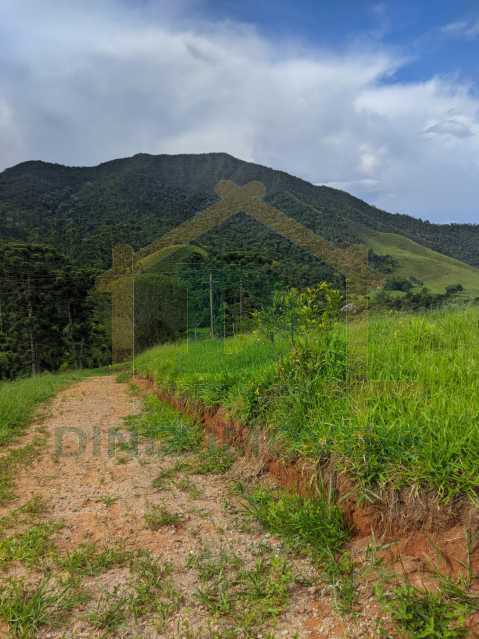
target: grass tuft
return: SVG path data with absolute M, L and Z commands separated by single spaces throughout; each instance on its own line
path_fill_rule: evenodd
M 58 561 L 59 566 L 68 573 L 73 576 L 87 576 L 91 577 L 96 576 L 113 568 L 126 565 L 131 560 L 131 553 L 121 548 L 112 547 L 99 550 L 94 543 L 86 543 L 79 546 Z
M 468 600 L 451 600 L 442 591 L 434 592 L 419 589 L 409 584 L 407 584 L 393 590 L 383 601 L 386 601 L 386 608 L 389 612 L 393 621 L 402 632 L 405 639 L 414 639 L 418 637 L 425 639 L 461 639 L 469 635 L 466 623 L 468 617 L 475 609 Z
M 239 557 L 223 550 L 215 554 L 205 548 L 201 553 L 189 555 L 187 566 L 197 570 L 201 585 L 195 593 L 197 599 L 215 619 L 222 621 L 222 629 L 215 637 L 241 637 L 250 638 L 261 636 L 270 636 L 265 629 L 277 619 L 287 605 L 294 582 L 293 572 L 287 561 L 276 555 L 258 558 L 253 566 L 246 566 Z
M 283 538 L 296 548 L 305 551 L 312 551 L 321 558 L 329 558 L 339 552 L 344 544 L 349 539 L 350 535 L 343 516 L 339 508 L 334 504 L 323 498 L 309 499 L 279 491 L 275 492 L 264 488 L 255 488 L 247 497 L 247 501 L 253 514 L 262 524 L 267 529 Z
M 205 475 L 210 474 L 219 475 L 224 474 L 230 470 L 235 460 L 235 456 L 229 448 L 211 444 L 208 448 L 204 449 L 192 465 L 191 470 L 192 474 Z
M 170 511 L 165 507 L 160 505 L 153 505 L 149 511 L 145 512 L 144 517 L 147 528 L 154 531 L 158 530 L 162 527 L 169 526 L 179 526 L 183 521 L 183 516 L 178 513 L 174 513 Z
M 38 584 L 32 586 L 22 579 L 10 578 L 0 592 L 0 616 L 9 626 L 11 635 L 18 639 L 30 639 L 38 636 L 38 632 L 44 627 L 53 627 L 65 620 L 74 608 L 84 603 L 89 596 L 74 584 L 55 585 L 45 578 Z
M 37 565 L 39 561 L 54 554 L 55 550 L 55 545 L 52 539 L 53 534 L 61 527 L 57 524 L 40 524 L 30 528 L 23 532 L 6 538 L 0 541 L 0 567 L 8 564 L 14 561 L 20 561 L 29 567 L 33 567 Z

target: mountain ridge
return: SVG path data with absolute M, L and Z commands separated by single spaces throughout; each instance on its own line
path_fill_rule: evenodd
M 427 248 L 474 266 L 479 266 L 479 224 L 436 224 L 403 214 L 386 212 L 344 191 L 324 185 L 315 185 L 284 171 L 242 160 L 223 152 L 198 154 L 154 155 L 146 153 L 110 160 L 95 166 L 68 166 L 36 160 L 23 162 L 0 172 L 0 237 L 6 239 L 43 242 L 60 248 L 75 261 L 92 264 L 100 268 L 108 267 L 112 244 L 128 240 L 136 249 L 146 246 L 164 233 L 216 200 L 215 184 L 222 179 L 230 179 L 241 185 L 253 180 L 260 180 L 266 187 L 268 201 L 329 241 L 339 245 L 346 245 L 368 240 L 370 233 L 396 233 Z M 255 243 L 253 235 L 243 223 L 248 248 Z M 239 240 L 231 235 L 225 239 L 225 249 L 231 248 Z M 268 242 L 273 248 L 277 240 L 269 236 Z

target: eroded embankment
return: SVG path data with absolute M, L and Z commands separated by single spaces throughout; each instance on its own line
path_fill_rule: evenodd
M 476 541 L 479 533 L 479 510 L 464 498 L 445 505 L 435 494 L 418 491 L 414 488 L 390 492 L 372 503 L 360 498 L 354 479 L 335 469 L 334 459 L 322 464 L 306 459 L 283 459 L 272 450 L 266 433 L 251 428 L 233 419 L 223 407 L 213 409 L 186 397 L 180 397 L 158 386 L 149 378 L 136 378 L 143 390 L 156 394 L 161 400 L 193 418 L 215 437 L 218 443 L 236 447 L 247 461 L 247 468 L 258 477 L 268 475 L 281 487 L 303 496 L 312 496 L 324 487 L 335 492 L 337 501 L 353 533 L 352 550 L 366 547 L 371 540 L 381 540 L 388 548 L 382 554 L 387 563 L 401 573 L 406 572 L 413 583 L 421 585 L 433 584 L 428 576 L 438 572 L 455 577 L 465 571 L 479 572 L 479 545 Z

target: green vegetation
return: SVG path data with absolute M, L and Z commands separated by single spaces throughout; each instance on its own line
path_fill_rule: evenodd
M 172 577 L 173 569 L 171 565 L 160 561 L 149 553 L 145 552 L 139 554 L 130 567 L 134 575 L 132 586 L 133 596 L 129 604 L 129 609 L 136 620 L 146 614 L 151 613 L 155 614 L 157 622 L 156 626 L 160 630 L 164 623 L 179 609 L 182 602 L 182 597 L 175 587 Z
M 7 514 L 0 518 L 0 535 L 3 538 L 4 533 L 9 530 L 14 528 L 19 525 L 35 523 L 40 520 L 41 516 L 47 512 L 47 505 L 43 499 L 37 496 L 35 496 L 22 506 L 18 508 L 10 510 Z
M 182 491 L 186 493 L 193 499 L 197 499 L 203 496 L 203 491 L 191 480 L 186 477 L 176 482 L 176 487 Z
M 169 526 L 176 526 L 182 523 L 183 519 L 181 514 L 172 512 L 162 505 L 153 505 L 144 515 L 145 522 L 148 528 L 154 531 L 158 530 L 162 527 Z
M 464 495 L 475 496 L 478 487 L 479 433 L 477 422 L 476 381 L 479 373 L 477 309 L 462 311 L 443 310 L 423 315 L 371 316 L 369 322 L 369 379 L 357 378 L 354 361 L 346 358 L 346 337 L 343 325 L 336 325 L 333 330 L 300 339 L 293 348 L 282 338 L 274 344 L 256 334 L 235 336 L 222 342 L 215 340 L 167 345 L 145 352 L 138 360 L 138 372 L 153 376 L 159 385 L 180 396 L 202 401 L 207 406 L 225 406 L 233 416 L 254 428 L 266 428 L 277 449 L 288 455 L 299 455 L 324 462 L 333 458 L 337 469 L 344 470 L 355 480 L 359 492 L 371 499 L 389 489 L 398 490 L 405 486 L 434 491 L 441 499 L 448 500 Z M 351 324 L 350 330 L 358 334 L 365 331 L 364 320 Z
M 223 622 L 224 626 L 223 632 L 220 636 L 253 638 L 258 636 L 258 629 L 274 621 L 281 613 L 288 603 L 290 592 L 294 584 L 294 579 L 291 567 L 282 556 L 259 557 L 253 567 L 246 567 L 238 556 L 222 551 L 215 553 L 206 548 L 202 553 L 189 555 L 188 567 L 196 569 L 202 586 L 196 591 L 196 598 L 208 611 L 213 617 Z
M 210 445 L 199 454 L 196 460 L 191 465 L 191 471 L 193 474 L 204 475 L 212 474 L 219 475 L 226 473 L 232 466 L 235 460 L 235 456 L 229 448 L 215 445 L 214 443 L 210 443 Z
M 111 547 L 100 550 L 92 543 L 86 543 L 80 545 L 64 557 L 59 558 L 58 563 L 61 568 L 73 576 L 96 576 L 115 567 L 125 565 L 131 560 L 131 553 L 117 547 Z
M 117 586 L 112 593 L 106 592 L 97 600 L 95 610 L 89 613 L 88 619 L 94 628 L 105 631 L 110 634 L 121 627 L 128 620 L 128 597 L 124 595 L 119 594 L 119 587 Z
M 108 362 L 109 349 L 106 342 L 105 327 L 100 324 L 94 299 L 89 292 L 95 281 L 92 269 L 75 267 L 54 249 L 40 245 L 0 241 L 0 379 L 11 379 L 17 376 L 61 369 L 99 366 Z
M 43 242 L 62 250 L 77 263 L 109 268 L 112 244 L 128 242 L 136 248 L 144 247 L 216 199 L 214 188 L 220 179 L 232 179 L 239 185 L 257 179 L 266 186 L 268 199 L 276 206 L 328 240 L 335 242 L 355 242 L 371 231 L 400 234 L 435 250 L 472 264 L 479 264 L 478 226 L 467 224 L 433 225 L 406 215 L 390 214 L 341 191 L 323 186 L 315 186 L 285 173 L 242 161 L 224 153 L 195 155 L 156 156 L 144 154 L 105 163 L 97 167 L 73 168 L 41 162 L 27 162 L 0 173 L 0 237 L 13 240 Z M 243 216 L 223 225 L 220 234 L 207 237 L 206 247 L 213 249 L 223 246 L 226 251 L 241 249 L 275 256 L 284 255 L 287 242 Z M 296 248 L 289 258 L 289 267 L 293 266 L 297 274 L 308 271 L 307 256 Z M 316 275 L 313 282 L 324 278 Z M 291 285 L 299 285 L 298 277 Z
M 80 371 L 60 374 L 43 374 L 34 377 L 13 382 L 0 382 L 0 446 L 12 441 L 15 437 L 22 433 L 32 416 L 36 407 L 51 398 L 60 390 L 69 384 L 91 374 L 93 371 Z
M 16 534 L 0 540 L 0 567 L 4 567 L 7 564 L 14 561 L 22 561 L 26 566 L 33 567 L 38 565 L 39 561 L 52 554 L 55 548 L 52 538 L 53 534 L 58 530 L 59 526 L 54 524 L 39 524 L 28 529 L 24 532 L 20 534 Z
M 247 500 L 256 518 L 270 531 L 281 536 L 297 549 L 313 552 L 318 558 L 330 560 L 335 557 L 349 537 L 348 531 L 342 514 L 337 505 L 329 501 L 323 495 L 313 500 L 282 492 L 276 494 L 264 488 L 258 488 L 247 495 Z
M 152 395 L 146 399 L 144 412 L 138 416 L 133 416 L 127 419 L 130 428 L 144 437 L 161 440 L 163 452 L 169 454 L 180 454 L 198 450 L 202 441 L 202 430 L 197 424 Z
M 33 585 L 22 579 L 18 579 L 11 577 L 0 593 L 0 618 L 9 624 L 12 636 L 18 639 L 33 639 L 38 636 L 40 629 L 45 626 L 52 627 L 66 619 L 73 608 L 85 602 L 88 597 L 83 591 L 71 583 L 61 584 L 56 584 L 48 577 L 43 578 L 38 584 Z
M 366 239 L 367 244 L 376 254 L 391 256 L 397 263 L 393 271 L 395 277 L 408 278 L 412 276 L 420 281 L 434 293 L 442 293 L 450 285 L 461 283 L 469 296 L 479 296 L 479 270 L 458 260 L 438 252 L 396 233 L 368 233 Z
M 71 383 L 94 373 L 93 371 L 78 371 L 61 374 L 44 374 L 33 377 L 12 382 L 0 382 L 0 450 L 23 433 L 37 406 L 54 396 L 57 392 Z M 46 439 L 43 434 L 36 434 L 30 443 L 20 447 L 9 450 L 0 456 L 0 504 L 4 504 L 14 498 L 14 477 L 17 469 L 30 463 L 35 459 L 45 444 Z
M 3 505 L 14 498 L 14 484 L 15 474 L 18 469 L 31 463 L 37 456 L 42 449 L 46 439 L 37 435 L 33 439 L 31 443 L 21 447 L 15 448 L 4 455 L 0 456 L 0 504 Z
M 349 552 L 343 549 L 350 536 L 350 530 L 340 509 L 334 500 L 332 494 L 320 493 L 313 498 L 306 498 L 280 490 L 273 490 L 262 487 L 248 488 L 241 485 L 235 489 L 245 499 L 247 509 L 265 528 L 281 538 L 289 548 L 298 553 L 311 557 L 318 566 L 323 576 L 333 589 L 337 607 L 342 614 L 350 614 L 357 599 L 356 578 L 356 567 Z
M 213 281 L 213 334 L 225 336 L 248 330 L 252 315 L 265 308 L 278 290 L 302 289 L 326 280 L 339 290 L 345 289 L 343 275 L 282 236 L 242 213 L 195 239 L 198 245 L 177 243 L 158 249 L 155 241 L 217 200 L 215 187 L 221 179 L 233 179 L 238 185 L 256 179 L 265 184 L 268 202 L 333 244 L 342 247 L 363 242 L 369 246 L 370 270 L 400 278 L 416 277 L 435 295 L 459 283 L 464 287 L 459 300 L 479 296 L 478 225 L 434 225 L 402 215 L 391 215 L 342 192 L 325 187 L 317 187 L 286 174 L 241 161 L 222 153 L 194 156 L 155 157 L 144 154 L 90 168 L 70 168 L 31 161 L 0 173 L 0 354 L 0 380 L 37 372 L 104 365 L 110 357 L 111 305 L 108 294 L 95 291 L 96 276 L 111 267 L 111 246 L 128 242 L 138 253 L 138 271 L 135 281 L 136 329 L 136 351 L 185 336 L 187 323 L 192 337 L 209 329 L 210 275 Z M 437 305 L 421 298 L 412 301 L 406 308 L 432 307 Z
M 380 596 L 389 612 L 394 623 L 404 634 L 405 639 L 413 639 L 420 637 L 427 639 L 461 639 L 470 635 L 466 623 L 469 616 L 477 610 L 478 599 L 462 590 L 459 597 L 450 596 L 440 589 L 436 592 L 416 588 L 409 584 L 394 589 L 387 595 Z

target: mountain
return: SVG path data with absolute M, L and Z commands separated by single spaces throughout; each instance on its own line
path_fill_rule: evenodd
M 258 179 L 265 185 L 269 202 L 331 242 L 341 246 L 365 241 L 378 255 L 392 255 L 397 261 L 397 273 L 406 276 L 414 275 L 436 291 L 448 284 L 462 282 L 469 293 L 479 294 L 479 226 L 470 224 L 434 224 L 405 215 L 388 213 L 344 192 L 324 186 L 316 186 L 283 172 L 240 160 L 223 153 L 194 155 L 137 155 L 104 163 L 98 166 L 79 168 L 41 162 L 25 162 L 0 173 L 0 239 L 47 244 L 59 249 L 76 263 L 104 269 L 111 265 L 111 246 L 120 242 L 128 242 L 137 249 L 146 246 L 217 199 L 214 189 L 219 180 L 229 179 L 240 185 Z M 304 282 L 331 270 L 323 263 L 241 214 L 199 240 L 211 250 L 219 252 L 238 251 L 260 252 L 273 261 L 287 256 L 297 281 Z

